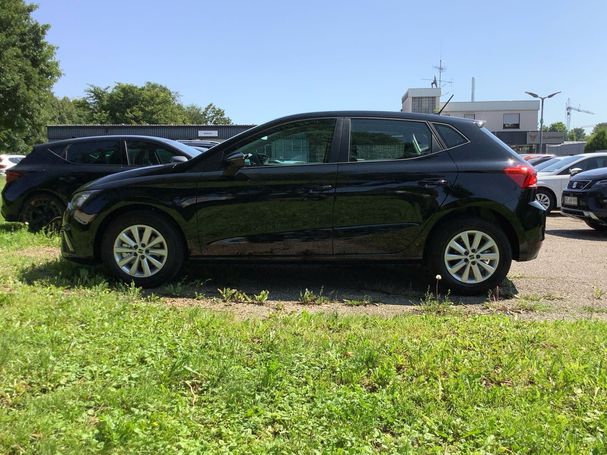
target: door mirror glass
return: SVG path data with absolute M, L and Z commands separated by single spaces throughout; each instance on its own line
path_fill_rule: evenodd
M 572 176 L 577 174 L 583 171 L 582 170 L 582 169 L 578 167 L 570 169 L 570 175 Z
M 236 174 L 240 168 L 244 167 L 245 163 L 245 155 L 241 152 L 237 151 L 228 155 L 225 159 L 224 175 L 228 176 L 232 176 Z
M 188 161 L 188 159 L 186 157 L 178 155 L 174 156 L 172 156 L 170 161 L 173 163 L 179 163 Z

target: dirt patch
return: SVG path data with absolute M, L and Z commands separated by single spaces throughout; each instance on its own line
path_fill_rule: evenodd
M 58 248 L 54 247 L 37 247 L 35 248 L 27 248 L 23 249 L 20 253 L 21 256 L 31 258 L 54 258 L 60 256 L 60 252 Z

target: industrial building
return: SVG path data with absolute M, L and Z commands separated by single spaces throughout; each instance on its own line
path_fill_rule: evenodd
M 535 151 L 539 143 L 538 122 L 540 104 L 539 100 L 513 100 L 511 101 L 489 101 L 449 102 L 444 108 L 442 115 L 449 116 L 454 116 L 485 121 L 486 127 L 504 142 L 517 151 L 525 153 Z M 409 88 L 401 99 L 401 112 L 410 112 L 433 113 L 441 109 L 445 103 L 441 101 L 441 88 Z M 546 144 L 562 144 L 565 138 L 563 133 L 543 132 L 544 153 L 546 149 Z
M 119 135 L 130 134 L 162 137 L 177 140 L 196 139 L 217 141 L 221 142 L 227 139 L 251 128 L 256 125 L 123 125 L 51 125 L 47 126 L 47 136 L 49 141 L 53 141 L 78 137 L 110 135 Z

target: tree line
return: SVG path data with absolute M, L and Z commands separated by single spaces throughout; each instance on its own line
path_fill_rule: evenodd
M 97 123 L 132 124 L 232 124 L 222 109 L 211 103 L 204 107 L 193 104 L 183 106 L 177 93 L 160 84 L 148 82 L 141 86 L 125 83 L 118 83 L 111 87 L 88 86 L 82 98 L 71 99 L 66 97 L 56 98 L 51 89 L 62 74 L 56 56 L 56 47 L 46 42 L 46 34 L 50 25 L 37 23 L 31 15 L 37 7 L 22 0 L 0 0 L 0 153 L 11 153 L 28 152 L 33 144 L 46 141 L 46 124 L 74 124 Z
M 222 125 L 231 124 L 231 119 L 227 117 L 224 110 L 211 103 L 203 108 L 195 104 L 185 105 L 181 104 L 178 94 L 165 86 L 152 82 L 147 82 L 142 86 L 126 83 L 118 83 L 111 87 L 104 88 L 92 85 L 85 91 L 86 95 L 81 98 L 71 99 L 67 97 L 53 99 L 50 123 L 55 124 L 205 124 Z
M 592 133 L 588 136 L 583 128 L 572 128 L 569 132 L 564 122 L 556 122 L 544 127 L 543 131 L 548 132 L 557 132 L 565 134 L 566 139 L 573 141 L 586 141 L 585 152 L 591 152 L 601 150 L 607 150 L 607 123 L 600 123 L 594 126 Z

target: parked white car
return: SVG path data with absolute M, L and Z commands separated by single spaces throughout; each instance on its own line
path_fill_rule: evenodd
M 541 169 L 537 176 L 538 180 L 536 198 L 545 209 L 549 212 L 554 209 L 560 207 L 563 190 L 567 187 L 570 177 L 580 172 L 603 167 L 607 167 L 607 152 L 600 152 L 596 153 L 586 153 L 565 157 Z
M 4 175 L 6 170 L 14 166 L 22 160 L 26 156 L 22 155 L 0 154 L 0 175 Z

